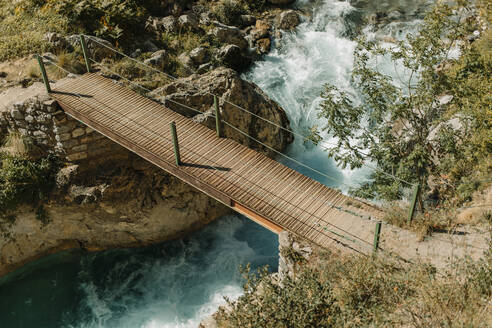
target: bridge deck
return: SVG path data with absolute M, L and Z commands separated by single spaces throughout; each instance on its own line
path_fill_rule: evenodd
M 95 74 L 86 74 L 56 85 L 51 95 L 68 114 L 144 158 L 228 206 L 245 215 L 274 231 L 285 229 L 324 247 L 345 246 L 355 251 L 366 253 L 370 252 L 374 236 L 375 222 L 359 215 L 376 217 L 381 213 L 373 207 L 348 197 L 313 180 L 273 160 L 230 139 L 216 137 L 215 131 L 197 123 L 141 95 L 110 80 Z M 176 122 L 183 165 L 176 167 L 169 124 L 172 120 Z

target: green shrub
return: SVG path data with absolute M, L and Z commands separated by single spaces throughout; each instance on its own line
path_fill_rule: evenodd
M 24 156 L 12 155 L 4 152 L 0 152 L 0 220 L 11 220 L 15 215 L 15 211 L 20 205 L 25 204 L 32 205 L 36 213 L 37 218 L 44 222 L 48 219 L 41 202 L 45 201 L 55 185 L 55 176 L 58 169 L 58 160 L 53 156 L 49 156 L 38 160 L 34 160 Z
M 484 260 L 478 261 L 462 260 L 450 266 L 439 274 L 431 266 L 418 263 L 404 266 L 396 265 L 384 257 L 348 257 L 329 252 L 321 256 L 317 262 L 303 268 L 294 279 L 287 277 L 280 283 L 264 269 L 255 274 L 244 271 L 246 281 L 244 288 L 245 293 L 235 302 L 229 302 L 231 311 L 221 308 L 216 316 L 220 327 L 273 327 L 277 328 L 320 327 L 482 327 L 489 327 L 492 323 L 492 313 L 489 309 L 492 292 L 492 245 Z

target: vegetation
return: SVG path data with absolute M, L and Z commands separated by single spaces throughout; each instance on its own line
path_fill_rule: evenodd
M 257 12 L 263 9 L 266 3 L 266 0 L 220 0 L 215 6 L 213 10 L 219 21 L 225 24 L 230 25 L 241 25 L 241 15 L 251 14 L 253 12 Z
M 465 260 L 454 264 L 442 274 L 428 265 L 418 264 L 403 266 L 393 264 L 383 258 L 361 257 L 343 257 L 334 253 L 324 253 L 316 265 L 304 266 L 294 279 L 287 277 L 280 283 L 264 269 L 255 274 L 245 270 L 244 294 L 236 303 L 228 302 L 232 311 L 221 309 L 216 316 L 220 327 L 391 327 L 490 327 L 492 323 L 492 313 L 490 309 L 492 297 L 492 248 L 490 248 L 484 260 L 476 262 Z
M 48 219 L 47 215 L 43 207 L 43 203 L 47 198 L 55 185 L 55 176 L 58 169 L 58 161 L 54 156 L 50 156 L 38 159 L 33 159 L 28 156 L 32 144 L 27 140 L 15 135 L 10 135 L 7 139 L 6 146 L 0 150 L 0 221 L 13 221 L 15 218 L 15 211 L 21 204 L 32 205 L 38 219 L 44 222 Z
M 115 1 L 95 0 L 80 1 L 76 0 L 26 0 L 14 1 L 0 0 L 0 19 L 2 23 L 0 27 L 0 61 L 20 57 L 36 52 L 41 52 L 52 50 L 44 39 L 45 32 L 56 32 L 64 34 L 88 33 L 101 37 L 123 47 L 134 45 L 136 40 L 142 37 L 142 31 L 145 31 L 145 24 L 149 15 L 159 15 L 162 10 L 162 6 L 159 0 L 146 1 L 142 0 L 119 0 Z
M 445 204 L 457 205 L 470 200 L 476 190 L 486 185 L 483 181 L 492 178 L 492 137 L 491 133 L 492 117 L 492 31 L 489 27 L 492 23 L 490 2 L 480 0 L 477 5 L 481 15 L 477 17 L 475 9 L 469 1 L 458 1 L 456 5 L 439 4 L 428 13 L 419 32 L 392 46 L 384 46 L 374 41 L 360 39 L 355 54 L 355 67 L 353 73 L 353 82 L 363 96 L 362 104 L 355 103 L 350 95 L 333 85 L 326 85 L 319 116 L 327 119 L 327 124 L 321 128 L 337 138 L 338 142 L 328 153 L 342 166 L 359 167 L 366 161 L 373 161 L 383 172 L 375 171 L 370 181 L 352 192 L 356 195 L 369 194 L 381 199 L 394 200 L 402 197 L 407 185 L 386 175 L 391 174 L 411 183 L 420 183 L 434 205 Z M 377 62 L 382 58 L 389 59 L 404 70 L 404 74 L 393 76 L 380 70 Z M 473 33 L 480 33 L 480 38 L 470 37 Z M 462 56 L 451 56 L 459 50 Z M 484 24 L 488 29 L 481 31 Z

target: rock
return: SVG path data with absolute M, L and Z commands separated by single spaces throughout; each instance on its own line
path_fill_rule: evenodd
M 144 42 L 143 47 L 145 51 L 151 52 L 155 52 L 159 50 L 159 49 L 152 41 L 148 40 Z
M 189 57 L 190 57 L 196 66 L 206 63 L 209 59 L 209 52 L 207 48 L 203 47 L 198 47 L 194 49 L 189 53 Z
M 402 16 L 401 12 L 400 12 L 397 10 L 390 12 L 387 16 L 387 20 L 390 21 L 394 21 L 399 20 Z
M 271 48 L 271 40 L 268 38 L 264 38 L 262 39 L 261 39 L 256 42 L 257 48 L 257 52 L 260 54 L 265 54 L 269 52 Z
M 245 39 L 241 31 L 236 27 L 229 26 L 216 22 L 216 27 L 208 33 L 214 36 L 222 43 L 232 44 L 238 46 L 242 51 L 248 47 L 248 43 Z
M 214 315 L 212 315 L 205 318 L 201 321 L 199 327 L 197 328 L 217 328 L 219 327 L 218 324 L 213 316 Z
M 185 53 L 182 53 L 182 54 L 178 56 L 178 59 L 181 64 L 186 68 L 188 68 L 190 69 L 194 67 L 194 63 L 190 56 Z
M 55 141 L 56 140 L 59 142 L 63 142 L 68 140 L 72 137 L 70 133 L 65 133 L 61 134 L 57 134 L 55 137 Z
M 181 15 L 178 19 L 178 24 L 180 28 L 180 29 L 189 31 L 196 30 L 198 27 L 198 19 L 192 14 L 184 14 L 186 15 Z
M 268 0 L 269 3 L 275 5 L 284 6 L 292 4 L 297 0 Z
M 136 49 L 131 55 L 132 58 L 139 58 L 137 57 L 141 56 L 142 52 L 142 50 L 140 49 Z
M 271 26 L 265 21 L 261 20 L 257 20 L 255 26 L 250 32 L 250 36 L 253 41 L 256 41 L 260 39 L 269 37 L 270 36 L 270 32 Z
M 200 65 L 197 70 L 197 74 L 202 74 L 208 72 L 213 67 L 211 63 L 207 63 Z
M 59 49 L 57 50 L 65 49 L 69 51 L 73 51 L 73 45 L 70 44 L 64 36 L 58 33 L 52 32 L 48 32 L 44 35 L 44 39 L 49 42 L 54 49 Z
M 16 120 L 24 120 L 24 115 L 19 109 L 13 108 L 12 108 L 10 112 L 12 118 Z
M 250 60 L 243 56 L 241 49 L 237 46 L 233 44 L 229 44 L 220 48 L 219 52 L 217 57 L 221 63 L 228 67 L 240 72 L 247 68 L 250 64 Z
M 44 139 L 48 136 L 47 135 L 45 132 L 41 131 L 35 131 L 34 130 L 33 135 L 36 139 Z
M 286 30 L 291 30 L 298 26 L 300 23 L 300 18 L 298 14 L 298 13 L 293 10 L 288 10 L 280 13 L 277 17 L 276 26 L 281 29 Z
M 26 122 L 31 124 L 34 123 L 35 120 L 33 116 L 29 115 L 28 114 L 25 118 L 25 120 Z
M 151 55 L 151 58 L 144 60 L 144 64 L 151 65 L 158 67 L 162 67 L 164 65 L 167 54 L 166 50 L 158 50 Z
M 446 105 L 453 100 L 454 97 L 451 95 L 444 95 L 438 98 L 439 102 L 439 103 L 441 106 Z
M 56 182 L 58 189 L 62 189 L 69 185 L 77 174 L 79 167 L 78 165 L 70 165 L 72 166 L 65 167 L 59 170 L 59 171 L 56 176 Z
M 85 135 L 85 129 L 81 128 L 78 128 L 72 131 L 72 137 L 75 138 Z
M 154 17 L 150 16 L 147 21 L 145 26 L 147 30 L 154 33 L 155 35 L 160 36 L 160 33 L 164 32 L 169 33 L 178 33 L 178 23 L 177 19 L 173 16 L 159 17 Z
M 250 26 L 255 24 L 256 22 L 256 17 L 255 17 L 251 15 L 241 15 L 240 17 L 242 25 L 245 26 Z
M 105 186 L 88 187 L 76 186 L 71 186 L 69 189 L 69 196 L 72 201 L 79 204 L 84 204 L 93 203 L 102 197 L 102 192 L 105 188 Z
M 90 55 L 94 60 L 99 61 L 105 58 L 109 57 L 114 54 L 112 45 L 109 41 L 93 36 L 87 37 L 85 39 L 88 51 L 89 51 Z M 67 36 L 67 40 L 74 48 L 80 45 L 80 35 L 73 35 L 68 37 Z
M 0 78 L 6 78 L 8 75 L 8 73 L 3 71 L 0 71 Z
M 87 167 L 82 166 L 72 175 L 68 169 L 64 174 L 66 178 L 59 182 L 66 186 L 60 191 L 61 203 L 53 199 L 45 207 L 49 214 L 50 221 L 43 225 L 36 217 L 30 206 L 23 207 L 16 210 L 17 221 L 12 225 L 1 227 L 9 230 L 0 239 L 0 277 L 28 262 L 59 251 L 75 248 L 83 248 L 90 251 L 118 248 L 139 247 L 176 239 L 203 227 L 217 218 L 230 213 L 230 209 L 177 179 L 151 165 L 142 172 L 127 166 L 132 161 L 124 163 L 120 161 L 117 166 L 101 172 L 102 166 L 95 171 L 86 172 Z M 95 186 L 70 188 L 69 185 L 76 180 L 79 184 L 103 176 L 108 178 Z M 78 202 L 88 203 L 97 199 L 97 203 L 86 204 L 81 205 L 67 202 L 65 196 Z M 152 206 L 143 208 L 144 203 Z M 136 157 L 134 161 L 143 161 Z M 65 188 L 72 192 L 64 192 Z M 119 172 L 114 175 L 114 169 Z
M 243 131 L 247 131 L 254 138 L 258 139 L 277 150 L 283 150 L 293 139 L 292 134 L 265 121 L 261 120 L 231 104 L 235 104 L 278 125 L 288 129 L 289 123 L 285 112 L 277 103 L 272 100 L 256 85 L 241 79 L 236 71 L 224 67 L 220 67 L 202 75 L 193 75 L 186 78 L 182 78 L 154 91 L 153 95 L 170 108 L 186 116 L 201 122 L 211 128 L 215 128 L 215 119 L 209 115 L 214 109 L 214 98 L 212 94 L 216 94 L 219 98 L 219 105 L 223 119 Z M 272 153 L 264 149 L 251 139 L 225 125 L 224 130 L 224 135 L 257 150 L 262 150 L 271 155 Z M 195 111 L 175 103 L 182 104 L 195 109 Z
M 451 119 L 445 122 L 442 122 L 436 125 L 429 133 L 427 137 L 428 142 L 429 141 L 437 141 L 439 134 L 443 128 L 449 128 L 455 131 L 457 139 L 462 139 L 458 136 L 462 133 L 467 130 L 464 127 L 464 118 L 460 116 Z

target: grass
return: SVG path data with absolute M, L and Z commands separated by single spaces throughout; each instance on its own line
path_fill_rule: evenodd
M 37 218 L 46 224 L 48 217 L 46 211 L 44 210 L 43 203 L 47 198 L 55 185 L 55 175 L 58 170 L 58 161 L 54 156 L 42 157 L 36 156 L 32 156 L 36 149 L 30 140 L 21 136 L 17 133 L 11 133 L 7 137 L 4 145 L 0 150 L 0 220 L 12 222 L 14 220 L 16 209 L 23 204 L 27 204 L 32 206 Z
M 293 327 L 490 327 L 492 323 L 492 311 L 490 311 L 492 296 L 492 247 L 483 260 L 475 262 L 465 259 L 451 265 L 444 271 L 439 273 L 433 268 L 425 264 L 397 265 L 383 258 L 345 256 L 332 252 L 323 252 L 316 261 L 304 266 L 297 274 L 295 278 L 285 278 L 281 284 L 264 270 L 254 273 L 244 270 L 246 281 L 244 286 L 245 294 L 239 298 L 237 302 L 229 302 L 230 310 L 220 309 L 216 317 L 220 328 L 237 327 Z
M 0 25 L 0 61 L 3 61 L 24 56 L 37 52 L 41 53 L 50 50 L 50 46 L 44 39 L 45 33 L 49 31 L 62 33 L 68 31 L 68 20 L 62 16 L 55 13 L 49 10 L 35 10 L 29 3 L 29 1 L 19 1 L 15 2 L 6 0 L 0 0 L 0 21 L 3 21 Z
M 0 152 L 4 152 L 12 156 L 17 156 L 26 157 L 30 154 L 34 147 L 32 140 L 28 138 L 23 136 L 17 132 L 10 132 L 6 137 L 4 141 L 3 147 L 0 148 Z
M 429 208 L 425 213 L 417 212 L 412 220 L 409 223 L 409 209 L 397 203 L 390 203 L 384 209 L 385 215 L 383 219 L 386 222 L 396 226 L 416 232 L 421 240 L 435 232 L 451 232 L 461 225 L 457 215 L 458 213 L 457 209 L 453 207 L 439 209 L 439 208 L 430 210 Z

